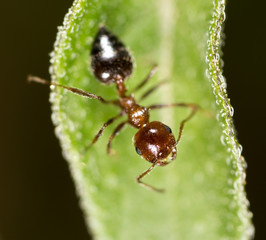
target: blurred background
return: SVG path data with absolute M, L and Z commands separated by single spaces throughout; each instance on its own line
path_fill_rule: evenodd
M 73 239 L 86 240 L 90 239 L 86 229 L 67 165 L 61 154 L 61 150 L 50 119 L 50 105 L 48 101 L 49 89 L 26 84 L 26 76 L 30 73 L 49 79 L 48 69 L 49 65 L 49 54 L 53 48 L 58 26 L 62 24 L 63 18 L 71 5 L 73 0 L 15 0 L 11 1 L 2 1 L 1 6 L 2 11 L 0 16 L 1 32 L 0 44 L 1 60 L 1 96 L 0 107 L 1 111 L 0 128 L 0 240 L 42 240 Z M 224 74 L 227 80 L 229 96 L 235 110 L 234 121 L 238 134 L 238 138 L 243 147 L 243 154 L 248 164 L 247 175 L 247 195 L 251 204 L 250 208 L 254 215 L 254 222 L 256 229 L 256 240 L 265 239 L 266 233 L 266 180 L 265 127 L 266 119 L 265 108 L 266 78 L 264 68 L 266 63 L 265 58 L 266 54 L 265 39 L 266 35 L 265 2 L 253 4 L 247 0 L 228 1 L 225 29 L 226 44 L 223 48 Z

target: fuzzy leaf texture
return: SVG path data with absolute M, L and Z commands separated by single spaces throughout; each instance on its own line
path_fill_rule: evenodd
M 131 140 L 137 130 L 127 126 L 113 141 L 113 153 L 110 157 L 106 152 L 108 139 L 117 124 L 125 119 L 117 121 L 107 128 L 99 141 L 82 156 L 82 151 L 92 140 L 104 122 L 118 113 L 119 109 L 114 106 L 106 105 L 96 100 L 83 98 L 58 88 L 53 88 L 51 95 L 53 113 L 52 117 L 66 158 L 70 167 L 87 224 L 95 239 L 106 240 L 129 240 L 140 239 L 151 240 L 204 239 L 250 239 L 254 233 L 244 187 L 245 183 L 245 162 L 241 154 L 241 148 L 236 138 L 232 121 L 233 111 L 226 93 L 226 85 L 222 73 L 220 62 L 221 35 L 225 4 L 224 0 L 182 0 L 178 1 L 170 0 L 147 1 L 129 0 L 100 1 L 96 0 L 76 0 L 66 16 L 63 25 L 59 30 L 51 62 L 52 66 L 51 71 L 53 81 L 72 87 L 77 87 L 108 99 L 116 99 L 116 86 L 103 86 L 95 79 L 90 68 L 90 52 L 93 39 L 102 23 L 123 41 L 134 57 L 135 66 L 134 73 L 126 82 L 128 89 L 132 89 L 144 79 L 154 63 L 158 64 L 159 70 L 142 92 L 162 80 L 169 81 L 140 104 L 146 106 L 157 103 L 186 102 L 199 104 L 202 109 L 185 126 L 181 141 L 178 145 L 177 159 L 172 163 L 164 167 L 157 166 L 143 181 L 159 188 L 165 188 L 165 193 L 161 194 L 145 189 L 136 183 L 136 177 L 151 165 L 136 154 Z M 171 127 L 173 132 L 177 136 L 180 122 L 189 114 L 189 110 L 181 108 L 170 108 L 151 112 L 150 120 L 159 120 Z M 141 96 L 141 92 L 135 95 L 136 99 Z

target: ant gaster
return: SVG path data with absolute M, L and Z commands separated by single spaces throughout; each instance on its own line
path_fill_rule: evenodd
M 127 115 L 127 120 L 120 123 L 114 130 L 109 139 L 106 151 L 110 154 L 112 140 L 126 124 L 129 124 L 138 130 L 134 137 L 134 143 L 136 151 L 143 158 L 152 163 L 151 167 L 136 178 L 137 182 L 149 189 L 161 192 L 161 190 L 141 181 L 142 178 L 150 172 L 157 165 L 164 166 L 176 158 L 177 152 L 176 146 L 180 140 L 185 122 L 189 120 L 194 115 L 198 108 L 197 104 L 184 103 L 162 104 L 158 104 L 145 107 L 137 104 L 134 98 L 133 94 L 127 94 L 127 90 L 124 81 L 131 75 L 133 68 L 133 63 L 131 55 L 124 45 L 119 39 L 103 26 L 101 25 L 92 45 L 91 56 L 91 64 L 92 70 L 96 78 L 103 84 L 116 84 L 119 100 L 110 101 L 106 100 L 101 97 L 80 89 L 65 86 L 47 81 L 31 75 L 27 80 L 63 88 L 76 94 L 92 99 L 96 99 L 105 104 L 112 104 L 120 107 L 120 112 L 114 117 L 108 120 L 97 133 L 92 142 L 86 149 L 86 150 L 98 140 L 106 127 L 123 115 Z M 177 139 L 176 141 L 170 127 L 158 121 L 149 122 L 149 110 L 158 109 L 166 107 L 177 107 L 187 107 L 192 110 L 189 116 L 182 121 L 180 125 Z M 155 73 L 158 67 L 155 64 L 148 75 L 132 92 L 135 92 L 144 86 Z M 164 82 L 161 82 L 142 95 L 141 100 L 145 98 L 156 89 Z M 167 159 L 171 153 L 170 160 Z

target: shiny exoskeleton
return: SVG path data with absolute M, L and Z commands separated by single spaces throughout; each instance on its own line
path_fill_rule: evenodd
M 158 104 L 145 107 L 137 104 L 134 98 L 133 94 L 128 94 L 124 82 L 131 74 L 133 70 L 133 63 L 131 55 L 124 45 L 119 39 L 103 26 L 101 26 L 93 42 L 91 52 L 91 64 L 92 70 L 96 78 L 103 84 L 115 84 L 119 98 L 118 100 L 109 101 L 104 99 L 100 96 L 90 93 L 80 89 L 65 86 L 47 81 L 33 76 L 29 76 L 28 80 L 64 88 L 76 94 L 86 97 L 98 100 L 105 104 L 112 104 L 120 107 L 120 112 L 115 116 L 107 121 L 98 132 L 91 143 L 85 148 L 87 149 L 97 142 L 106 127 L 123 115 L 127 115 L 127 120 L 117 125 L 109 139 L 106 151 L 110 154 L 112 140 L 127 123 L 138 130 L 134 137 L 134 143 L 136 151 L 143 158 L 152 163 L 151 167 L 137 177 L 137 182 L 152 190 L 159 191 L 163 191 L 141 181 L 141 179 L 153 169 L 156 165 L 163 166 L 176 158 L 177 151 L 176 146 L 180 140 L 185 122 L 189 120 L 194 115 L 198 108 L 197 104 L 184 103 L 162 104 Z M 177 106 L 191 108 L 191 112 L 188 117 L 183 120 L 180 124 L 178 136 L 176 140 L 170 128 L 166 125 L 158 121 L 149 122 L 149 110 L 158 109 L 166 107 L 175 107 Z M 155 73 L 158 67 L 155 64 L 147 76 L 132 92 L 135 92 L 144 86 Z M 161 82 L 150 89 L 141 96 L 140 101 L 148 96 L 164 82 Z

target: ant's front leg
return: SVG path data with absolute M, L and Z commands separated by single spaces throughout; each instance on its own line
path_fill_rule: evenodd
M 145 171 L 136 178 L 137 182 L 141 185 L 150 190 L 157 191 L 155 192 L 163 193 L 164 191 L 163 189 L 159 189 L 152 186 L 148 184 L 141 181 L 142 178 L 151 172 L 158 163 L 158 161 L 157 161 L 153 163 L 151 167 L 147 170 Z

